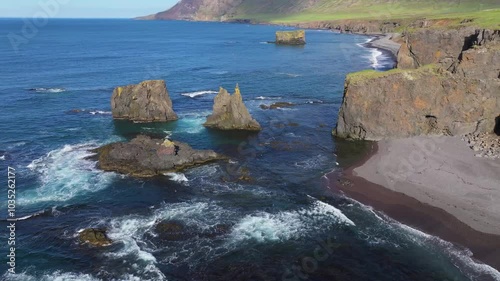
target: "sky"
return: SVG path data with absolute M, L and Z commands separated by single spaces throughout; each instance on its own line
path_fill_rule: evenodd
M 179 1 L 177 0 L 0 0 L 0 18 L 11 17 L 25 17 L 29 18 L 34 17 L 44 12 L 44 6 L 53 6 L 54 3 L 57 3 L 59 7 L 53 17 L 58 18 L 130 18 L 152 14 L 166 10 Z

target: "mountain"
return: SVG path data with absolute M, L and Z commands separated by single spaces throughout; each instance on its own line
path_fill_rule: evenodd
M 144 19 L 171 20 L 216 21 L 240 21 L 244 20 L 258 22 L 272 22 L 287 23 L 355 19 L 401 19 L 406 18 L 461 15 L 465 13 L 478 12 L 489 9 L 500 9 L 500 4 L 499 0 L 376 0 L 246 0 L 182 0 L 168 10 L 152 15 L 140 18 Z

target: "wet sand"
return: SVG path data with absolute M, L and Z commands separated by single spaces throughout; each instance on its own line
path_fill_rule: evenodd
M 495 268 L 500 271 L 500 236 L 475 229 L 442 208 L 431 205 L 432 201 L 428 201 L 418 197 L 413 197 L 411 189 L 413 189 L 412 183 L 406 186 L 410 191 L 400 187 L 401 185 L 385 184 L 385 186 L 372 182 L 380 180 L 377 167 L 381 168 L 380 156 L 385 155 L 390 155 L 387 150 L 395 151 L 385 142 L 373 143 L 372 149 L 356 164 L 346 169 L 342 173 L 334 172 L 327 175 L 330 181 L 330 188 L 341 191 L 350 197 L 364 204 L 369 205 L 400 222 L 432 235 L 439 237 L 444 240 L 469 248 L 473 253 L 473 257 Z M 439 186 L 440 182 L 433 178 L 428 179 L 434 182 L 433 188 L 421 193 L 429 198 L 454 191 L 448 186 L 444 188 Z M 437 147 L 451 146 L 443 151 L 431 151 L 434 157 L 443 158 L 443 153 L 449 153 L 449 150 L 454 151 L 460 143 L 454 141 L 453 146 L 445 142 L 438 143 Z M 428 177 L 425 173 L 415 169 L 417 175 Z M 404 158 L 400 154 L 398 159 L 389 159 L 395 163 Z M 402 146 L 410 154 L 412 150 L 406 144 Z M 463 182 L 464 186 L 474 189 L 474 185 Z M 412 177 L 406 177 L 400 182 L 411 181 Z M 375 173 L 371 175 L 366 171 L 366 167 Z M 476 158 L 482 162 L 490 163 L 484 159 Z M 453 196 L 460 198 L 462 194 L 458 193 Z M 486 224 L 490 223 L 487 218 L 483 218 Z M 452 157 L 461 157 L 460 152 Z M 460 149 L 464 153 L 469 153 L 466 149 Z M 464 166 L 463 169 L 470 169 L 470 166 Z M 491 232 L 495 233 L 496 228 L 492 228 Z M 500 201 L 495 201 L 498 206 Z M 484 168 L 478 165 L 479 169 Z M 445 176 L 443 173 L 438 176 Z M 496 186 L 500 188 L 500 183 Z
M 397 55 L 401 46 L 402 45 L 392 40 L 396 35 L 397 34 L 393 34 L 389 33 L 390 34 L 386 34 L 378 36 L 376 38 L 369 42 L 367 44 L 368 47 L 381 49 L 390 52 L 393 57 L 397 59 Z

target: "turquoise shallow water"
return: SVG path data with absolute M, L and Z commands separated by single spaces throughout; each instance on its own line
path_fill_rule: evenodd
M 17 223 L 17 276 L 3 275 L 3 279 L 16 280 L 472 280 L 496 280 L 498 273 L 471 260 L 469 252 L 400 224 L 348 198 L 332 194 L 325 186 L 323 175 L 336 168 L 335 143 L 330 134 L 341 102 L 345 75 L 349 72 L 376 67 L 381 71 L 393 65 L 391 59 L 360 45 L 370 38 L 315 30 L 307 31 L 308 44 L 303 47 L 286 47 L 267 44 L 282 27 L 236 24 L 175 22 L 150 22 L 123 20 L 53 20 L 16 53 L 6 40 L 1 41 L 0 96 L 3 104 L 0 113 L 0 164 L 3 170 L 9 165 L 17 169 L 18 216 L 27 218 Z M 167 136 L 189 143 L 196 148 L 210 148 L 233 157 L 230 164 L 219 163 L 197 168 L 169 177 L 141 180 L 98 171 L 92 161 L 85 160 L 88 150 L 109 142 L 128 139 L 139 133 Z M 137 124 L 113 121 L 110 114 L 110 95 L 115 86 L 136 83 L 148 79 L 165 79 L 180 121 L 163 124 Z M 237 82 L 240 86 L 247 107 L 265 129 L 259 134 L 225 133 L 205 129 L 202 124 L 211 110 L 213 98 L 220 85 L 232 90 Z M 76 237 L 79 230 L 88 227 L 106 227 L 115 243 L 106 249 L 92 249 L 78 244 Z M 182 241 L 164 241 L 155 234 L 156 223 L 167 220 L 181 221 L 192 233 Z M 223 181 L 237 168 L 247 169 L 255 180 L 250 183 Z M 293 102 L 298 106 L 280 110 L 261 110 L 260 105 L 277 101 Z M 23 21 L 0 20 L 1 33 L 19 32 Z M 220 237 L 200 235 L 220 223 L 229 229 Z M 6 240 L 8 233 L 1 231 L 0 241 Z M 7 253 L 6 245 L 2 244 L 1 250 Z M 7 209 L 2 199 L 0 208 Z

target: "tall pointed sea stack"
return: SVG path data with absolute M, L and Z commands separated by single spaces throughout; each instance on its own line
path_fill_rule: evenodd
M 223 130 L 237 130 L 260 131 L 262 126 L 254 119 L 252 118 L 244 104 L 239 87 L 237 84 L 234 95 L 231 96 L 225 89 L 221 87 L 219 93 L 214 100 L 213 113 L 207 119 L 204 126 Z
M 144 81 L 136 85 L 131 85 L 115 88 L 111 101 L 112 114 L 114 119 L 126 119 L 138 122 L 160 122 L 176 120 L 179 119 L 172 108 L 172 102 L 169 96 L 165 81 L 161 80 L 152 80 L 148 81 Z

